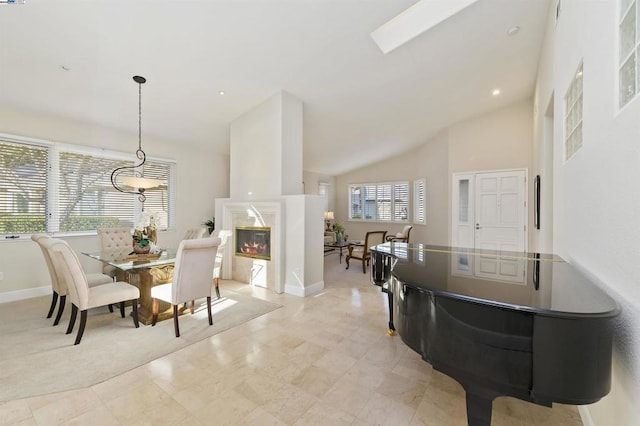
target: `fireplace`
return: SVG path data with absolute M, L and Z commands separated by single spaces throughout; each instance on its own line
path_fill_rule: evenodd
M 235 254 L 237 256 L 267 260 L 271 260 L 271 227 L 253 227 L 241 226 L 235 228 L 235 245 L 236 249 Z

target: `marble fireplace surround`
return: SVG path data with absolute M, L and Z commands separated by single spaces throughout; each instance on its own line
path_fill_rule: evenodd
M 284 262 L 285 258 L 283 245 L 284 239 L 283 201 L 263 201 L 259 202 L 243 201 L 225 201 L 222 205 L 222 229 L 231 230 L 233 234 L 228 243 L 234 245 L 229 249 L 225 250 L 223 261 L 223 265 L 231 265 L 231 267 L 223 266 L 221 278 L 234 280 L 268 288 L 278 293 L 284 293 Z M 236 227 L 271 227 L 271 261 L 235 256 Z

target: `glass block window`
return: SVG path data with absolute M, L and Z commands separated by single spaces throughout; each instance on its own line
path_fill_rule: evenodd
M 631 101 L 640 91 L 640 0 L 620 0 L 619 33 L 619 62 L 618 67 L 619 89 L 619 107 L 621 108 Z
M 394 222 L 408 222 L 409 194 L 409 182 L 394 182 L 392 183 L 368 184 L 349 185 L 349 220 L 356 220 Z
M 565 104 L 565 160 L 567 160 L 582 146 L 583 104 L 583 64 L 581 63 L 571 82 L 564 98 Z

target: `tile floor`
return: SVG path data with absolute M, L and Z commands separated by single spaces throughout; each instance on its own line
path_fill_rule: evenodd
M 221 282 L 221 291 L 227 288 L 283 304 L 280 309 L 89 388 L 0 403 L 0 425 L 136 425 L 153 424 L 226 425 L 466 425 L 464 391 L 457 382 L 435 371 L 414 352 L 403 344 L 398 336 L 390 337 L 386 334 L 386 298 L 356 266 L 346 271 L 334 253 L 325 257 L 325 292 L 306 298 L 274 294 L 266 290 L 228 281 Z M 558 404 L 551 409 L 505 397 L 496 399 L 493 405 L 492 425 L 581 425 L 577 408 Z

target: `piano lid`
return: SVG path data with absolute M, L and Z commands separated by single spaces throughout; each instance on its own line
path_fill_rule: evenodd
M 556 255 L 546 254 L 506 252 L 437 246 L 409 243 L 385 243 L 371 248 L 372 252 L 391 256 L 397 259 L 392 271 L 393 275 L 404 284 L 439 295 L 498 307 L 526 311 L 553 317 L 598 316 L 616 316 L 620 311 L 617 303 L 583 274 Z

